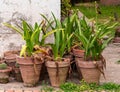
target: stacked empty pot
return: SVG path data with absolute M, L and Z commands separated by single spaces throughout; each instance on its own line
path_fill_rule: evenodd
M 84 50 L 78 49 L 78 47 L 76 47 L 72 49 L 73 54 L 75 57 L 75 61 L 78 72 L 80 80 L 82 79 L 82 76 L 81 71 L 79 67 L 79 63 L 78 65 L 79 61 L 85 60 L 84 59 Z
M 12 70 L 10 74 L 11 77 L 15 77 L 16 81 L 21 82 L 22 82 L 22 79 L 20 71 L 16 61 L 16 57 L 19 53 L 19 51 L 8 51 L 4 52 L 4 60 L 7 65 L 12 68 Z
M 119 26 L 116 30 L 115 34 L 115 38 L 113 40 L 114 43 L 120 43 L 120 28 Z

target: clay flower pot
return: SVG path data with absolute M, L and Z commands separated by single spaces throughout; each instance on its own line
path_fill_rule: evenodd
M 36 85 L 38 83 L 40 75 L 42 64 L 43 62 L 35 60 L 32 59 L 34 58 L 29 57 L 23 58 L 25 57 L 17 57 L 17 61 L 19 65 L 20 69 L 20 70 L 24 84 L 24 86 L 28 87 L 32 87 Z
M 7 67 L 7 69 L 0 69 L 0 83 L 8 83 L 9 81 L 9 74 L 12 69 L 11 67 Z
M 79 59 L 81 61 L 85 60 L 82 58 L 77 58 L 76 56 L 75 61 L 75 62 L 77 69 L 79 77 L 79 78 L 81 81 L 83 77 L 82 76 L 81 70 L 79 68 L 78 63 Z
M 61 86 L 59 85 L 65 82 L 66 80 L 66 79 L 70 65 L 70 60 L 66 59 L 68 60 L 60 61 L 56 62 L 58 61 L 54 62 L 56 61 L 48 61 L 46 62 L 47 70 L 49 75 L 50 81 L 52 86 L 57 87 Z
M 15 76 L 16 81 L 21 82 L 23 82 L 20 70 L 18 67 L 16 67 L 14 68 Z
M 116 37 L 113 39 L 113 43 L 120 43 L 120 37 Z
M 8 51 L 4 52 L 4 60 L 7 65 L 12 68 L 11 75 L 11 76 L 15 77 L 14 66 L 15 68 L 16 61 L 16 57 L 19 53 L 19 51 L 13 51 L 15 50 L 11 51 Z
M 83 50 L 81 50 L 77 48 L 73 48 L 72 51 L 74 56 L 77 57 L 84 58 L 84 55 L 85 51 Z
M 103 65 L 102 61 L 94 61 L 96 62 L 90 61 L 86 61 L 82 60 L 84 61 L 77 59 L 77 63 L 78 65 L 79 71 L 81 71 L 83 79 L 88 83 L 94 83 L 99 84 L 100 76 L 101 74 L 100 70 L 98 70 L 101 69 L 102 70 L 103 69 Z M 96 65 L 97 63 L 97 67 Z M 99 67 L 99 69 L 97 68 Z

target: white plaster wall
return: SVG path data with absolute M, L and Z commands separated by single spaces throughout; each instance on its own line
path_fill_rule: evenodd
M 7 28 L 2 24 L 5 22 L 7 22 L 13 24 L 22 22 L 20 20 L 20 19 L 24 19 L 28 21 L 29 23 L 34 24 L 36 22 L 40 22 L 42 18 L 40 15 L 41 14 L 43 14 L 49 18 L 51 17 L 51 12 L 53 12 L 56 17 L 60 19 L 60 0 L 0 0 L 0 56 L 3 56 L 3 52 L 9 50 L 20 49 L 22 44 L 24 44 L 24 42 L 22 41 L 20 36 L 13 31 Z

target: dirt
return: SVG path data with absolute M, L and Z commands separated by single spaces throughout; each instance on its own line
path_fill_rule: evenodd
M 111 44 L 104 50 L 103 55 L 105 57 L 107 65 L 106 67 L 105 74 L 106 78 L 105 80 L 103 76 L 101 76 L 100 83 L 108 82 L 112 82 L 120 84 L 120 69 L 119 71 L 120 67 L 120 64 L 117 63 L 118 60 L 120 60 L 120 44 Z M 23 89 L 32 90 L 30 89 L 34 90 L 37 89 L 41 89 L 41 87 L 42 87 L 44 83 L 42 84 L 41 82 L 37 87 L 29 88 L 25 87 L 24 88 L 23 83 L 14 81 L 10 81 L 10 83 L 4 84 L 0 84 L 0 89 L 14 89 L 12 90 L 17 89 Z M 70 79 L 67 81 L 79 82 L 80 80 L 76 77 L 73 78 L 75 79 Z M 50 86 L 49 82 L 48 83 Z

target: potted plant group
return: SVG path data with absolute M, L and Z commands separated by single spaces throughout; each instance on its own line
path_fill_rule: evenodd
M 9 74 L 12 69 L 12 68 L 7 66 L 7 64 L 3 63 L 1 63 L 0 66 L 0 83 L 8 83 L 9 81 Z
M 41 41 L 39 40 L 40 36 L 39 38 L 41 31 L 42 33 L 42 21 L 40 25 L 37 23 L 35 23 L 34 27 L 33 27 L 24 20 L 22 20 L 22 26 L 16 25 L 18 26 L 14 26 L 10 24 L 6 23 L 4 25 L 10 28 L 11 28 L 17 32 L 22 36 L 22 40 L 23 38 L 25 42 L 25 45 L 23 45 L 20 53 L 20 56 L 17 57 L 17 63 L 19 64 L 20 70 L 24 84 L 24 86 L 30 87 L 34 86 L 38 83 L 41 69 L 42 64 L 44 61 L 42 56 L 43 56 L 48 53 L 39 45 L 44 44 L 44 40 Z
M 77 57 L 76 60 L 77 63 L 76 63 L 79 68 L 79 71 L 81 71 L 83 79 L 87 82 L 90 83 L 96 82 L 95 83 L 99 84 L 100 77 L 101 73 L 105 76 L 104 74 L 104 70 L 103 69 L 106 65 L 106 63 L 104 57 L 102 55 L 103 50 L 105 49 L 108 44 L 114 37 L 114 33 L 115 33 L 114 29 L 117 24 L 117 23 L 110 25 L 109 22 L 103 23 L 104 24 L 97 23 L 95 20 L 94 23 L 93 22 L 91 26 L 90 26 L 88 21 L 83 17 L 84 18 L 78 19 L 76 20 L 78 27 L 77 26 L 78 30 L 75 33 L 75 35 L 78 39 L 79 44 L 80 42 L 80 47 L 83 51 L 84 49 L 84 58 Z M 108 39 L 104 39 L 105 37 L 106 35 Z

